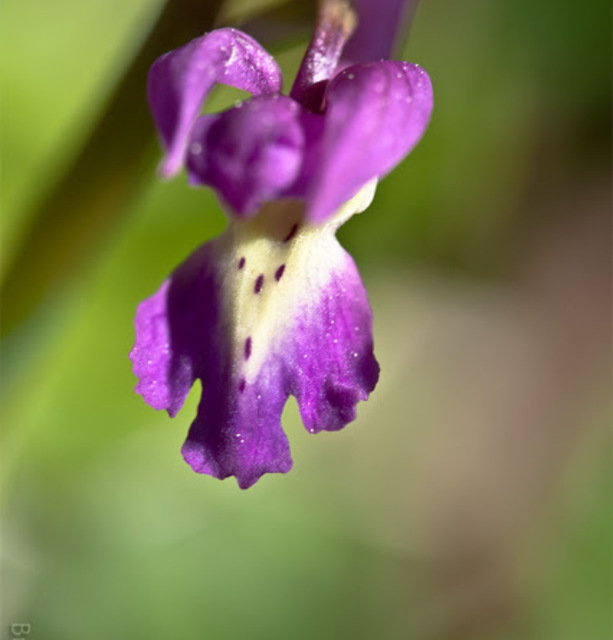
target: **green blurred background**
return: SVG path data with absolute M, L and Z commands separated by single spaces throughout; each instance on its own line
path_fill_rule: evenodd
M 128 80 L 133 93 L 120 124 L 108 118 L 103 153 L 75 163 L 113 99 L 114 88 L 158 18 L 162 0 L 5 0 L 1 3 L 2 271 L 17 293 L 3 303 L 2 526 L 4 637 L 10 637 L 10 623 L 28 622 L 34 639 L 57 640 L 128 638 L 273 639 L 277 638 L 606 640 L 611 635 L 610 318 L 610 4 L 599 0 L 581 5 L 569 0 L 423 0 L 403 56 L 428 70 L 436 93 L 431 128 L 411 156 L 381 184 L 371 209 L 349 222 L 340 234 L 361 268 L 375 313 L 375 344 L 383 374 L 378 389 L 346 431 L 313 436 L 303 431 L 293 402 L 284 415 L 295 467 L 287 476 L 267 476 L 247 492 L 191 471 L 178 453 L 197 405 L 197 388 L 175 420 L 149 409 L 136 394 L 129 361 L 135 308 L 191 250 L 223 229 L 224 219 L 211 192 L 187 188 L 185 177 L 163 184 L 154 177 L 158 153 L 145 111 L 145 77 L 137 67 Z M 290 82 L 308 37 L 307 22 L 292 20 L 292 8 L 262 21 L 252 16 L 276 3 L 233 1 L 219 20 L 236 25 L 245 20 L 277 55 Z M 207 28 L 215 2 L 202 3 L 203 20 L 184 25 L 195 34 Z M 208 109 L 219 109 L 234 97 L 219 90 Z M 145 133 L 138 150 L 130 135 L 141 128 Z

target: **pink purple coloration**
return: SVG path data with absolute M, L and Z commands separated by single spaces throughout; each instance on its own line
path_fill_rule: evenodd
M 298 230 L 298 224 L 294 224 L 291 228 L 290 230 L 283 240 L 284 243 L 290 242 L 295 236 Z
M 284 273 L 286 267 L 285 264 L 283 264 L 279 266 L 275 272 L 275 279 L 278 283 L 280 281 Z
M 263 274 L 260 274 L 256 279 L 254 286 L 254 292 L 255 294 L 259 294 L 261 292 L 264 285 L 264 279 L 265 279 Z
M 355 403 L 367 398 L 378 378 L 378 366 L 373 355 L 372 318 L 366 295 L 353 260 L 338 246 L 344 266 L 319 293 L 320 298 L 293 310 L 291 323 L 272 345 L 256 379 L 248 383 L 233 366 L 220 300 L 222 278 L 218 275 L 213 241 L 198 250 L 176 270 L 155 295 L 141 304 L 137 314 L 137 343 L 132 354 L 134 369 L 140 380 L 137 390 L 153 406 L 175 415 L 181 407 L 195 379 L 201 378 L 203 393 L 197 415 L 183 449 L 184 458 L 196 471 L 222 478 L 234 475 L 243 489 L 250 486 L 264 473 L 288 471 L 291 467 L 289 447 L 279 421 L 289 394 L 296 397 L 304 424 L 308 431 L 337 430 L 355 418 Z M 245 358 L 252 348 L 245 343 Z
M 379 369 L 373 354 L 371 309 L 355 263 L 334 239 L 335 225 L 325 224 L 364 184 L 387 173 L 409 152 L 422 135 L 430 117 L 432 94 L 428 75 L 414 64 L 390 61 L 367 62 L 342 69 L 338 64 L 348 30 L 321 18 L 290 97 L 281 95 L 281 74 L 275 60 L 249 36 L 233 29 L 216 30 L 160 57 L 150 71 L 148 93 L 152 113 L 166 151 L 161 173 L 170 177 L 186 166 L 191 184 L 212 186 L 223 201 L 234 223 L 257 216 L 265 203 L 280 199 L 299 199 L 304 206 L 301 220 L 275 236 L 280 247 L 296 239 L 326 249 L 303 252 L 300 263 L 272 261 L 268 285 L 264 273 L 243 275 L 255 278 L 246 304 L 265 304 L 278 290 L 283 297 L 283 323 L 268 333 L 255 333 L 257 327 L 247 327 L 250 335 L 237 343 L 236 319 L 231 315 L 238 289 L 227 290 L 233 280 L 225 270 L 244 270 L 248 257 L 229 248 L 225 235 L 203 245 L 175 270 L 154 295 L 140 304 L 136 316 L 136 342 L 130 356 L 138 383 L 136 389 L 151 406 L 176 416 L 196 378 L 202 381 L 202 397 L 182 453 L 193 470 L 220 478 L 235 476 L 241 489 L 249 487 L 265 473 L 286 473 L 292 465 L 288 442 L 281 426 L 281 413 L 290 394 L 296 398 L 307 431 L 338 430 L 355 418 L 357 401 L 365 400 L 376 385 Z M 203 103 L 215 83 L 227 84 L 253 93 L 253 97 L 220 114 L 199 115 Z M 299 235 L 307 224 L 308 234 Z
M 409 152 L 422 135 L 429 120 L 432 104 L 432 91 L 428 75 L 415 64 L 385 60 L 349 66 L 323 80 L 320 70 L 333 68 L 341 52 L 335 42 L 324 67 L 304 63 L 299 73 L 302 89 L 294 94 L 296 99 L 280 95 L 281 73 L 273 58 L 246 35 L 233 29 L 221 29 L 207 34 L 164 56 L 153 64 L 149 77 L 149 99 L 153 115 L 167 153 L 161 172 L 169 177 L 186 165 L 191 184 L 212 186 L 239 219 L 255 216 L 264 203 L 283 198 L 296 198 L 304 201 L 306 220 L 315 223 L 323 222 L 367 182 L 388 172 Z M 200 109 L 215 81 L 253 92 L 253 97 L 221 113 L 200 115 Z M 320 101 L 314 105 L 312 94 L 304 91 L 309 81 L 317 84 Z

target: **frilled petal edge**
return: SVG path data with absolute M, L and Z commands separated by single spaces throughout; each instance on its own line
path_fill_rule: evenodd
M 302 216 L 271 206 L 252 221 L 231 223 L 222 236 L 201 248 L 169 278 L 157 294 L 140 305 L 136 325 L 136 343 L 131 355 L 139 382 L 137 389 L 151 406 L 175 414 L 196 377 L 202 380 L 202 398 L 182 454 L 195 471 L 221 478 L 235 476 L 241 488 L 248 488 L 265 473 L 289 471 L 292 464 L 288 442 L 281 426 L 281 414 L 289 394 L 296 396 L 305 427 L 311 432 L 340 429 L 355 418 L 356 402 L 367 398 L 378 380 L 378 366 L 373 356 L 372 319 L 368 299 L 354 263 L 334 238 L 335 225 L 312 227 L 302 223 Z
M 282 79 L 280 70 L 273 57 L 269 54 L 251 37 L 235 29 L 225 28 L 208 33 L 157 59 L 150 69 L 148 81 L 148 98 L 153 117 L 167 152 L 161 170 L 165 178 L 174 175 L 182 167 L 191 129 L 204 101 L 215 83 L 226 84 L 249 92 L 255 95 L 275 93 L 281 90 Z

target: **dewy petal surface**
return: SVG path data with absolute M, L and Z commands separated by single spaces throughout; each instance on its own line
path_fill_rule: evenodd
M 302 165 L 305 140 L 301 121 L 303 109 L 296 102 L 285 96 L 275 94 L 271 96 L 261 96 L 239 103 L 234 107 L 220 114 L 200 116 L 194 126 L 187 156 L 187 164 L 192 184 L 203 184 L 213 187 L 239 216 L 248 216 L 256 213 L 265 202 L 279 198 L 295 180 Z
M 343 203 L 353 196 L 365 183 L 390 171 L 414 147 L 425 131 L 432 111 L 432 88 L 428 75 L 417 65 L 404 62 L 382 61 L 350 66 L 336 76 L 328 86 L 325 96 L 324 130 L 317 149 L 303 165 L 303 175 L 307 182 L 306 190 L 307 218 L 316 223 L 325 219 Z
M 226 84 L 249 92 L 255 95 L 276 93 L 281 90 L 282 79 L 280 70 L 274 59 L 254 39 L 235 29 L 219 29 L 191 41 L 185 45 L 162 56 L 151 67 L 148 80 L 148 98 L 155 122 L 167 151 L 166 157 L 162 166 L 162 174 L 167 177 L 172 176 L 181 169 L 191 129 L 205 99 L 215 83 Z
M 339 223 L 364 206 L 364 197 L 359 195 L 327 224 L 316 228 L 303 222 L 303 206 L 292 203 L 273 203 L 250 221 L 233 221 L 219 238 L 198 249 L 170 278 L 157 293 L 138 307 L 136 344 L 131 355 L 139 382 L 137 389 L 153 407 L 176 413 L 195 378 L 202 380 L 202 398 L 182 454 L 195 471 L 221 478 L 235 476 L 242 489 L 252 485 L 264 473 L 289 471 L 292 463 L 287 439 L 281 427 L 280 416 L 289 394 L 296 396 L 305 426 L 310 432 L 339 429 L 355 418 L 355 404 L 372 392 L 378 377 L 378 366 L 373 355 L 372 320 L 366 294 L 353 261 L 333 236 Z

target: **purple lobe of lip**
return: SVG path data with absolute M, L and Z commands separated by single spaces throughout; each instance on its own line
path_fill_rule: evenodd
M 340 429 L 355 418 L 355 403 L 367 398 L 377 382 L 378 366 L 373 356 L 372 317 L 366 294 L 354 263 L 331 235 L 321 250 L 331 258 L 335 268 L 323 281 L 306 278 L 296 296 L 290 286 L 281 294 L 290 319 L 267 345 L 256 340 L 234 344 L 224 301 L 224 265 L 235 264 L 233 258 L 224 257 L 219 240 L 212 241 L 199 249 L 171 275 L 158 292 L 139 306 L 136 318 L 136 342 L 131 354 L 134 373 L 140 379 L 136 389 L 151 406 L 176 415 L 196 378 L 202 381 L 202 398 L 183 450 L 184 457 L 195 471 L 221 478 L 235 476 L 241 488 L 248 488 L 265 473 L 289 471 L 292 464 L 288 443 L 279 420 L 289 394 L 296 396 L 305 427 L 311 432 Z M 257 373 L 246 379 L 241 367 L 247 366 L 258 350 L 264 349 Z M 319 268 L 320 256 L 316 253 L 312 270 Z M 269 286 L 286 287 L 286 280 L 280 280 Z

